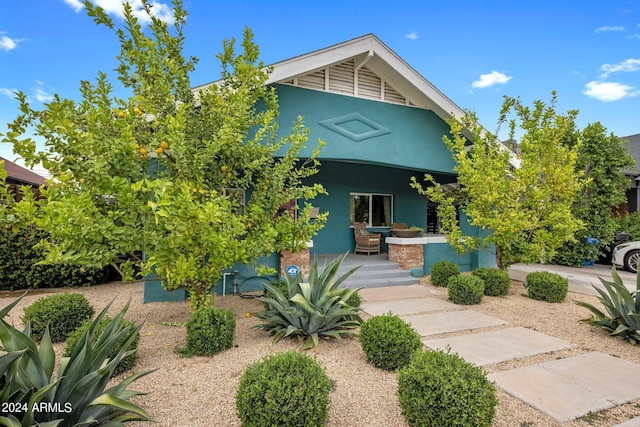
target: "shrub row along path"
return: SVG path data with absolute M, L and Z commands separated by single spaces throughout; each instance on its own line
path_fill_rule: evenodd
M 511 326 L 508 321 L 473 310 L 473 306 L 455 305 L 441 298 L 446 289 L 413 285 L 408 286 L 364 289 L 360 292 L 364 302 L 361 309 L 370 316 L 391 312 L 410 322 L 421 336 L 426 348 L 445 350 L 449 348 L 469 362 L 487 368 L 488 377 L 501 390 L 561 423 L 581 417 L 598 417 L 595 413 L 640 399 L 640 365 L 598 351 L 570 352 L 577 346 L 568 341 L 550 336 L 527 327 Z M 585 280 L 597 283 L 597 277 L 588 278 L 590 271 L 570 272 L 564 276 L 570 278 L 570 292 L 594 293 L 585 284 Z M 549 270 L 548 266 L 529 266 L 515 266 L 512 274 L 517 280 L 521 274 L 539 269 Z M 640 416 L 615 425 L 621 427 L 640 426 Z M 539 355 L 553 355 L 540 361 Z M 571 277 L 581 276 L 572 283 Z

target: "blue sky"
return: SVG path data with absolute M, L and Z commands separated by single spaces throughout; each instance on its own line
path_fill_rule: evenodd
M 425 1 L 344 1 L 326 0 L 322 2 L 281 1 L 228 1 L 184 0 L 189 15 L 186 28 L 185 54 L 197 56 L 200 61 L 191 77 L 193 86 L 217 80 L 220 67 L 215 56 L 221 49 L 223 38 L 240 38 L 245 25 L 253 30 L 265 63 L 269 64 L 367 34 L 373 33 L 461 108 L 475 111 L 486 128 L 494 131 L 503 95 L 517 96 L 527 103 L 537 99 L 548 101 L 552 90 L 558 91 L 558 110 L 579 109 L 578 127 L 598 121 L 618 136 L 640 134 L 640 0 L 563 0 L 475 1 L 471 0 Z M 77 99 L 80 80 L 93 80 L 99 71 L 107 72 L 113 80 L 119 46 L 113 33 L 93 23 L 77 0 L 0 0 L 0 133 L 18 113 L 13 91 L 22 90 L 39 109 L 55 92 L 63 97 Z M 93 0 L 116 17 L 121 9 L 121 0 Z M 157 0 L 156 13 L 169 19 L 170 1 Z M 0 156 L 15 159 L 8 144 L 0 144 Z

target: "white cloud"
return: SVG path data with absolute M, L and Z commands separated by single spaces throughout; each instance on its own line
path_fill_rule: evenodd
M 620 32 L 625 31 L 625 28 L 621 26 L 602 26 L 604 27 L 599 27 L 595 29 L 596 34 L 597 33 L 606 32 Z
M 174 19 L 172 7 L 168 4 L 155 1 L 150 1 L 151 9 L 154 16 L 167 23 L 173 23 Z M 97 6 L 101 7 L 107 14 L 121 18 L 123 18 L 123 0 L 93 0 L 93 3 Z M 132 6 L 133 14 L 142 24 L 148 24 L 150 20 L 143 7 L 142 0 L 129 0 L 128 3 Z M 79 11 L 78 4 L 82 4 L 77 0 L 64 0 L 66 4 L 73 8 L 77 12 Z
M 488 87 L 500 84 L 505 84 L 513 78 L 502 73 L 494 70 L 490 73 L 486 74 L 481 74 L 478 80 L 474 81 L 471 86 L 474 88 L 482 89 Z
M 602 72 L 601 77 L 605 78 L 613 73 L 620 72 L 631 72 L 640 71 L 640 59 L 627 59 L 617 64 L 603 64 L 600 68 Z
M 10 98 L 13 99 L 15 98 L 15 94 L 17 91 L 16 89 L 4 88 L 0 88 L 0 94 Z
M 416 32 L 412 32 L 410 33 L 405 35 L 405 39 L 406 38 L 410 40 L 417 40 L 419 37 L 417 33 Z
M 22 41 L 22 39 L 12 39 L 5 35 L 1 35 L 0 38 L 0 50 L 10 51 L 16 48 L 18 43 Z
M 40 81 L 37 81 L 37 88 L 33 89 L 33 93 L 36 99 L 40 102 L 44 103 L 49 102 L 53 100 L 53 96 L 48 91 L 52 89 L 48 87 L 47 88 L 46 84 Z
M 83 3 L 79 0 L 63 0 L 64 2 L 65 3 L 71 7 L 76 13 L 80 12 L 84 7 Z
M 591 81 L 585 85 L 585 89 L 582 93 L 587 96 L 603 102 L 610 102 L 619 100 L 624 98 L 638 96 L 640 92 L 633 87 L 621 83 L 613 82 Z

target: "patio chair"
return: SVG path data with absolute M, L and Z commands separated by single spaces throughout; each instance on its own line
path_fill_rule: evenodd
M 377 233 L 368 233 L 365 222 L 356 222 L 354 225 L 354 235 L 356 244 L 355 247 L 354 254 L 360 252 L 366 252 L 368 256 L 373 253 L 380 254 L 381 250 L 381 234 Z
M 390 228 L 392 230 L 401 230 L 408 229 L 407 224 L 405 223 L 393 223 Z

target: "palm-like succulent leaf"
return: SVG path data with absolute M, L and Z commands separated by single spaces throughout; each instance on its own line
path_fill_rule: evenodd
M 614 266 L 612 270 L 612 282 L 599 278 L 605 290 L 593 286 L 599 296 L 597 297 L 605 309 L 606 313 L 591 304 L 583 302 L 577 302 L 578 305 L 588 309 L 594 316 L 582 320 L 588 323 L 606 330 L 616 337 L 627 340 L 634 345 L 640 342 L 640 276 L 636 276 L 636 289 L 632 292 L 629 291 L 616 271 Z
M 303 282 L 300 274 L 293 278 L 287 276 L 287 290 L 286 295 L 276 287 L 268 284 L 264 286 L 272 297 L 268 298 L 261 298 L 267 308 L 255 315 L 263 321 L 255 327 L 273 333 L 275 342 L 285 337 L 296 336 L 306 337 L 303 349 L 317 347 L 320 337 L 339 339 L 343 336 L 352 335 L 362 321 L 358 313 L 359 308 L 350 306 L 347 302 L 356 291 L 339 286 L 360 267 L 355 267 L 343 275 L 336 277 L 345 258 L 346 254 L 328 264 L 320 274 L 316 259 L 311 266 L 307 283 Z
M 70 357 L 63 357 L 59 363 L 57 377 L 53 378 L 55 356 L 48 331 L 43 335 L 39 349 L 29 336 L 29 324 L 22 333 L 2 319 L 19 301 L 22 297 L 0 311 L 0 343 L 6 352 L 0 358 L 0 401 L 25 404 L 28 410 L 20 414 L 18 419 L 15 414 L 0 418 L 0 425 L 11 426 L 49 426 L 120 425 L 128 420 L 152 420 L 143 409 L 127 400 L 141 393 L 125 389 L 130 383 L 149 372 L 138 373 L 105 391 L 106 386 L 120 360 L 132 351 L 128 349 L 142 325 L 135 327 L 122 322 L 129 302 L 109 324 L 92 345 L 92 339 L 98 324 L 105 315 L 111 303 L 100 313 L 87 330 Z M 63 412 L 47 411 L 31 411 L 39 403 L 61 408 Z M 69 413 L 63 411 L 69 405 L 73 410 Z M 111 353 L 117 354 L 109 360 Z

